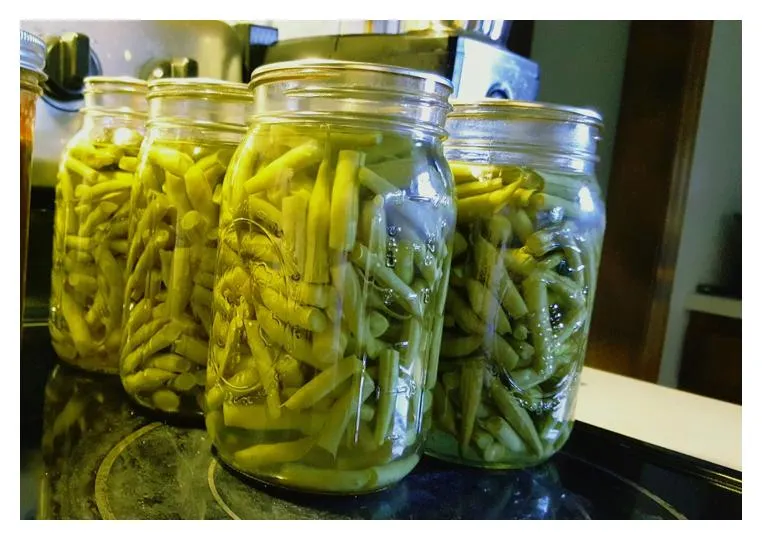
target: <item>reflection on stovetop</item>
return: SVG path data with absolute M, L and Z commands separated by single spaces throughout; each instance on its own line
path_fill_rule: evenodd
M 563 451 L 541 467 L 520 471 L 490 471 L 461 467 L 427 458 L 400 484 L 383 492 L 356 497 L 316 496 L 294 492 L 246 480 L 219 463 L 202 426 L 180 426 L 158 421 L 135 409 L 125 396 L 117 377 L 89 375 L 62 365 L 55 365 L 43 385 L 44 391 L 36 393 L 31 369 L 22 369 L 22 421 L 22 471 L 40 476 L 34 515 L 24 515 L 22 493 L 22 516 L 49 519 L 550 519 L 640 519 L 741 518 L 741 474 L 701 462 L 579 423 Z M 41 339 L 31 348 L 39 354 L 22 354 L 22 362 L 37 362 L 40 369 L 45 340 Z M 35 434 L 34 395 L 42 404 Z M 43 463 L 35 467 L 32 457 L 40 451 Z

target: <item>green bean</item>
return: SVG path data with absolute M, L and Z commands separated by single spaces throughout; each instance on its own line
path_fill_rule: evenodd
M 490 214 L 500 212 L 509 202 L 514 192 L 518 187 L 519 181 L 491 192 L 467 198 L 459 201 L 457 218 L 459 224 L 465 224 Z
M 377 338 L 383 335 L 389 329 L 389 322 L 386 317 L 377 311 L 373 310 L 372 309 L 366 319 L 368 322 L 368 332 L 372 337 Z
M 331 455 L 335 456 L 342 436 L 345 432 L 350 422 L 358 413 L 361 405 L 370 395 L 374 388 L 374 382 L 366 375 L 359 375 L 359 368 L 354 374 L 352 385 L 349 391 L 336 401 L 330 412 L 317 441 L 318 446 L 328 451 Z
M 523 369 L 519 370 L 511 371 L 510 377 L 516 385 L 524 390 L 528 390 L 548 380 L 549 376 L 546 374 L 539 373 L 531 369 Z
M 479 180 L 480 168 L 471 166 L 464 163 L 449 162 L 449 167 L 450 166 L 454 181 L 456 185 L 472 182 Z
M 180 151 L 168 147 L 156 145 L 150 148 L 147 153 L 148 159 L 153 163 L 167 172 L 176 177 L 183 178 L 187 172 L 194 164 L 192 158 Z
M 364 246 L 358 243 L 355 246 L 350 256 L 353 262 L 361 269 L 371 274 L 383 284 L 396 293 L 396 297 L 402 306 L 412 314 L 419 317 L 422 315 L 422 307 L 415 292 L 406 284 L 390 269 L 382 264 L 378 259 L 376 255 L 372 253 Z
M 455 358 L 468 356 L 477 351 L 482 344 L 482 336 L 478 334 L 472 334 L 467 336 L 447 337 L 442 340 L 442 346 L 441 355 L 445 358 Z
M 527 326 L 523 324 L 519 324 L 513 327 L 512 334 L 515 339 L 519 341 L 524 341 L 529 337 L 529 332 Z
M 511 224 L 513 232 L 518 236 L 521 242 L 526 244 L 527 240 L 534 233 L 534 228 L 526 212 L 522 209 L 515 209 L 507 214 Z
M 138 392 L 155 390 L 161 387 L 168 381 L 174 377 L 174 373 L 157 368 L 153 368 L 149 367 L 139 372 L 127 376 L 123 378 L 124 389 L 128 392 Z
M 557 346 L 566 342 L 572 335 L 583 327 L 589 318 L 586 309 L 581 307 L 574 311 L 563 321 L 561 331 L 556 334 L 555 338 Z
M 329 233 L 331 221 L 331 178 L 330 161 L 324 160 L 320 166 L 314 188 L 308 205 L 307 242 L 305 260 L 305 281 L 309 283 L 317 283 L 324 284 L 329 282 L 329 259 L 328 255 L 329 239 Z
M 317 332 L 322 332 L 327 328 L 328 322 L 325 314 L 318 309 L 311 307 L 301 305 L 271 289 L 263 289 L 261 292 L 263 303 L 273 314 L 281 320 L 291 325 L 300 327 Z
M 396 401 L 397 387 L 397 382 L 399 375 L 399 353 L 391 349 L 384 349 L 380 356 L 379 371 L 379 388 L 378 413 L 376 417 L 374 436 L 376 444 L 382 445 L 387 436 L 394 413 L 394 406 Z
M 409 474 L 419 462 L 420 458 L 418 455 L 414 454 L 403 459 L 384 465 L 378 465 L 371 468 L 371 477 L 367 487 L 383 487 L 397 482 Z
M 288 442 L 269 444 L 258 444 L 246 449 L 236 452 L 234 458 L 236 463 L 240 466 L 246 468 L 255 468 L 274 464 L 291 462 L 300 460 L 306 455 L 315 443 L 314 439 L 308 437 L 303 439 Z
M 513 453 L 518 454 L 524 454 L 527 450 L 525 444 L 510 425 L 501 417 L 494 416 L 487 419 L 483 424 L 484 428 L 508 450 Z
M 342 251 L 351 251 L 355 244 L 357 232 L 357 223 L 359 216 L 358 182 L 357 177 L 359 167 L 363 164 L 364 154 L 350 150 L 341 150 L 338 154 L 338 162 L 336 168 L 331 197 L 329 245 L 331 249 Z
M 442 350 L 443 341 L 442 337 L 444 328 L 444 324 L 443 317 L 435 317 L 432 322 L 433 332 L 431 339 L 431 348 L 429 352 L 428 364 L 426 374 L 426 381 L 425 386 L 427 390 L 433 389 L 435 384 L 439 365 L 440 353 Z
M 296 387 L 297 389 L 305 385 L 305 379 L 301 369 L 299 361 L 289 355 L 283 354 L 277 361 L 274 366 L 279 380 L 284 386 Z
M 384 200 L 382 196 L 377 196 L 362 205 L 362 208 L 358 232 L 359 239 L 374 253 L 386 253 L 387 247 L 387 225 L 386 212 L 384 206 Z
M 434 414 L 438 425 L 446 432 L 452 435 L 457 435 L 454 410 L 447 396 L 447 392 L 439 382 L 434 387 L 433 395 L 434 405 Z
M 91 184 L 95 183 L 99 174 L 97 170 L 85 164 L 74 157 L 70 155 L 65 157 L 63 165 L 69 171 L 81 177 L 83 182 L 86 184 Z
M 331 277 L 339 296 L 342 308 L 349 330 L 360 342 L 364 342 L 364 336 L 362 330 L 364 326 L 362 306 L 362 293 L 359 278 L 351 264 L 344 261 L 334 266 L 331 270 Z
M 497 190 L 504 186 L 501 179 L 497 178 L 478 182 L 463 183 L 456 185 L 456 194 L 459 199 L 465 199 L 463 198 L 489 193 Z
M 395 271 L 397 275 L 405 284 L 410 285 L 412 282 L 414 274 L 414 246 L 408 241 L 402 240 L 397 249 L 397 254 L 396 258 Z
M 490 393 L 501 413 L 515 431 L 534 452 L 538 453 L 542 453 L 542 446 L 535 427 L 530 416 L 519 404 L 506 388 L 494 377 L 490 384 Z
M 506 271 L 495 248 L 480 236 L 475 239 L 473 249 L 477 268 L 479 269 L 477 274 L 480 281 L 487 284 L 498 296 L 501 304 L 508 314 L 515 318 L 522 318 L 528 311 L 525 302 L 515 285 Z
M 218 218 L 217 215 L 217 210 L 212 200 L 212 188 L 207 180 L 202 169 L 196 165 L 192 165 L 186 172 L 184 176 L 185 184 L 185 191 L 192 208 L 201 213 L 209 223 L 216 223 Z
M 188 372 L 192 366 L 191 362 L 182 355 L 171 353 L 168 353 L 156 356 L 147 363 L 148 368 L 156 368 L 176 374 Z
M 468 245 L 468 243 L 465 238 L 462 234 L 456 231 L 454 237 L 453 254 L 453 258 L 458 258 L 462 254 L 466 252 Z
M 281 174 L 287 169 L 298 170 L 319 162 L 323 157 L 323 148 L 317 141 L 309 140 L 309 141 L 289 151 L 262 168 L 250 179 L 245 182 L 244 186 L 246 191 L 249 195 L 269 189 L 278 182 Z
M 465 453 L 472 436 L 476 418 L 476 414 L 481 398 L 483 382 L 483 367 L 481 363 L 472 361 L 464 363 L 461 369 L 461 384 L 460 388 L 461 394 L 461 416 L 460 443 L 461 452 Z
M 309 199 L 300 195 L 286 196 L 282 201 L 283 217 L 282 225 L 283 233 L 284 245 L 292 254 L 295 265 L 300 274 L 304 272 L 305 264 L 307 229 L 307 216 Z
M 78 353 L 82 356 L 88 356 L 92 351 L 92 342 L 89 327 L 84 319 L 84 315 L 77 304 L 69 294 L 63 293 L 61 297 L 61 309 L 75 347 Z
M 466 281 L 466 287 L 471 305 L 474 311 L 489 328 L 495 328 L 499 334 L 504 334 L 511 331 L 510 322 L 500 306 L 497 298 L 495 298 L 491 291 L 475 280 L 470 279 Z
M 199 365 L 205 366 L 207 364 L 208 352 L 208 344 L 202 340 L 188 336 L 183 335 L 175 342 L 174 347 L 175 353 Z
M 403 324 L 403 332 L 406 342 L 405 354 L 401 357 L 401 365 L 406 368 L 410 368 L 417 364 L 418 369 L 422 368 L 421 348 L 423 327 L 420 319 L 414 318 L 409 318 Z
M 255 195 L 248 197 L 248 203 L 249 217 L 253 220 L 266 223 L 271 230 L 276 231 L 281 230 L 281 226 L 283 219 L 281 211 L 277 208 L 265 200 Z
M 463 299 L 456 290 L 450 290 L 446 298 L 447 311 L 452 314 L 455 319 L 456 324 L 464 331 L 468 333 L 479 335 L 483 334 L 484 330 L 484 325 L 468 304 Z
M 546 284 L 540 278 L 530 277 L 523 282 L 523 286 L 525 297 L 529 311 L 528 326 L 533 336 L 532 343 L 535 350 L 535 369 L 540 373 L 552 372 L 552 355 L 549 342 L 553 334 L 550 321 L 550 315 L 548 307 Z
M 153 405 L 160 410 L 167 412 L 175 412 L 179 409 L 180 403 L 180 397 L 174 392 L 167 389 L 162 389 L 155 392 L 152 397 Z
M 345 332 L 339 327 L 335 325 L 322 332 L 313 334 L 312 347 L 312 355 L 307 354 L 302 358 L 297 357 L 298 359 L 319 369 L 323 369 L 336 363 L 339 358 L 342 357 L 348 344 L 348 338 Z
M 327 308 L 329 295 L 330 288 L 326 286 L 301 282 L 292 282 L 287 278 L 283 277 L 264 266 L 257 266 L 251 270 L 254 278 L 262 288 L 271 288 L 281 294 L 287 296 L 296 302 L 320 308 Z
M 358 373 L 362 368 L 362 364 L 355 356 L 350 356 L 338 361 L 338 362 L 318 375 L 300 389 L 301 390 L 285 403 L 284 406 L 292 410 L 298 410 L 310 407 L 334 389 L 342 382 L 354 374 Z
M 309 413 L 281 410 L 281 414 L 276 418 L 271 416 L 267 407 L 256 405 L 248 405 L 225 402 L 222 406 L 225 426 L 254 430 L 273 431 L 289 431 L 293 430 L 310 435 L 317 434 L 324 424 L 327 417 L 324 413 L 313 412 Z
M 344 471 L 332 469 L 322 469 L 310 467 L 296 463 L 287 463 L 280 470 L 279 476 L 293 486 L 305 489 L 333 492 L 351 492 L 358 491 L 366 487 L 374 476 L 371 469 Z
M 500 214 L 496 214 L 491 217 L 487 225 L 487 237 L 490 243 L 495 246 L 504 246 L 509 245 L 513 237 L 513 231 L 510 219 L 504 215 Z
M 308 339 L 295 332 L 290 326 L 276 319 L 272 313 L 263 306 L 257 306 L 256 309 L 257 320 L 260 324 L 262 329 L 270 341 L 280 346 L 287 352 L 299 360 L 310 363 L 312 356 L 312 348 Z

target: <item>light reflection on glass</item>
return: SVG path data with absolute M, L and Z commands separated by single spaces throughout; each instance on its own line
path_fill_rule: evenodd
M 579 197 L 580 209 L 584 212 L 591 213 L 595 211 L 595 204 L 590 190 L 587 186 L 583 186 L 579 191 L 578 196 Z

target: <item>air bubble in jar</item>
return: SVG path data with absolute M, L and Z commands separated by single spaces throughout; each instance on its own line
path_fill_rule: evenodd
M 394 302 L 394 294 L 392 290 L 390 289 L 385 289 L 383 295 L 383 301 L 385 305 L 389 306 L 393 304 Z
M 422 300 L 424 304 L 428 304 L 430 302 L 431 296 L 431 290 L 427 287 L 421 291 Z
M 427 237 L 426 243 L 426 247 L 428 251 L 432 254 L 436 252 L 436 239 L 433 234 Z

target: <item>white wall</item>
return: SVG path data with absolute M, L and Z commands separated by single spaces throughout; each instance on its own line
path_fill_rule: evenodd
M 531 57 L 540 65 L 540 89 L 538 100 L 569 105 L 595 108 L 602 113 L 605 126 L 602 142 L 600 148 L 599 181 L 605 195 L 607 188 L 617 122 L 629 35 L 629 21 L 535 21 Z
M 703 95 L 696 143 L 691 171 L 680 243 L 659 380 L 660 384 L 676 386 L 688 314 L 685 308 L 687 296 L 694 292 L 699 283 L 711 282 L 718 277 L 722 221 L 727 215 L 741 211 L 741 23 L 737 21 L 715 21 Z
M 237 22 L 248 22 L 277 28 L 279 33 L 278 40 L 302 38 L 324 35 L 344 34 L 353 33 L 362 33 L 365 24 L 365 20 L 305 20 L 301 21 L 295 20 L 255 20 L 251 21 L 225 21 L 229 24 L 233 24 Z

